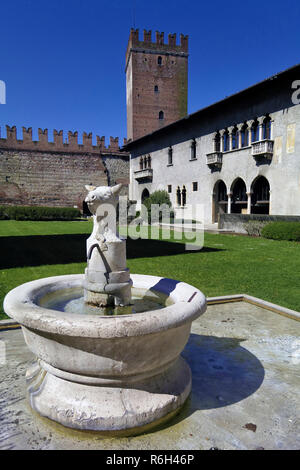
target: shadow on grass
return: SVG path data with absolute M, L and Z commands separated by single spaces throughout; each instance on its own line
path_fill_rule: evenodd
M 39 236 L 1 237 L 0 242 L 0 269 L 5 269 L 19 267 L 59 264 L 86 262 L 86 241 L 89 236 L 88 234 L 70 234 L 68 235 L 49 235 Z M 188 253 L 192 253 L 185 250 L 185 243 L 177 243 L 166 241 L 143 239 L 133 240 L 129 238 L 127 240 L 127 259 L 166 256 Z M 201 252 L 215 251 L 220 251 L 219 249 L 207 248 L 203 247 Z

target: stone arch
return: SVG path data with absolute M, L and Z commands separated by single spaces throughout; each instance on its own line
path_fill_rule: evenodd
M 231 186 L 231 190 L 230 191 L 232 195 L 231 212 L 232 213 L 246 213 L 247 211 L 247 190 L 246 185 L 244 181 L 241 177 L 237 177 L 233 182 Z
M 258 175 L 253 181 L 251 185 L 251 213 L 258 214 L 269 214 L 270 210 L 270 185 L 268 179 L 262 175 Z
M 143 203 L 145 199 L 147 199 L 150 195 L 150 193 L 148 189 L 146 188 L 144 188 L 141 195 L 141 202 Z
M 212 222 L 214 223 L 218 222 L 219 215 L 227 212 L 228 200 L 227 192 L 227 188 L 225 182 L 221 179 L 217 181 L 216 182 L 213 189 L 212 200 Z

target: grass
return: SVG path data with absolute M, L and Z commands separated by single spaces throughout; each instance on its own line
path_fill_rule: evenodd
M 196 252 L 185 251 L 185 242 L 174 240 L 173 235 L 169 241 L 164 241 L 147 239 L 127 240 L 127 250 L 128 266 L 131 272 L 174 278 L 191 284 L 203 291 L 206 296 L 214 296 L 245 293 L 300 311 L 300 244 L 295 242 L 278 241 L 234 235 L 212 234 L 206 233 L 204 241 L 204 248 Z M 91 231 L 92 226 L 91 221 L 63 222 L 46 222 L 0 221 L 0 301 L 1 309 L 4 295 L 15 286 L 38 278 L 64 274 L 83 273 L 86 263 L 85 242 Z M 5 314 L 0 310 L 0 318 L 5 318 Z

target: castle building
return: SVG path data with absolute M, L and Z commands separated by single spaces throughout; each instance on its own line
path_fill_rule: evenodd
M 221 214 L 264 214 L 290 216 L 300 214 L 300 65 L 296 65 L 263 81 L 185 117 L 154 130 L 149 124 L 149 132 L 142 135 L 141 128 L 132 133 L 133 139 L 128 141 L 123 150 L 130 151 L 130 179 L 129 198 L 137 201 L 137 210 L 145 198 L 156 190 L 166 190 L 169 194 L 175 212 L 182 214 L 182 210 L 189 205 L 201 204 L 204 209 L 204 222 L 208 224 L 217 222 Z M 148 70 L 148 81 L 153 85 L 156 78 L 156 70 Z M 127 108 L 128 118 L 131 123 L 133 106 L 129 99 Z M 139 51 L 139 62 L 143 63 L 144 53 Z M 141 110 L 140 121 L 144 122 L 144 111 Z M 167 63 L 161 63 L 162 76 L 164 67 L 168 67 Z M 178 102 L 175 94 L 174 103 Z M 137 114 L 140 108 L 136 107 Z

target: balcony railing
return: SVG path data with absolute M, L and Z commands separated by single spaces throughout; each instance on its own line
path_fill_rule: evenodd
M 222 166 L 222 152 L 214 152 L 206 155 L 206 161 L 207 165 L 211 168 L 219 168 L 219 170 Z
M 150 168 L 146 168 L 148 169 L 139 170 L 134 172 L 134 177 L 137 181 L 152 180 L 153 174 L 153 170 Z
M 261 158 L 262 157 L 268 159 L 272 159 L 273 153 L 273 140 L 262 140 L 264 141 L 260 141 L 254 142 L 252 144 L 252 153 L 253 157 L 257 158 Z

